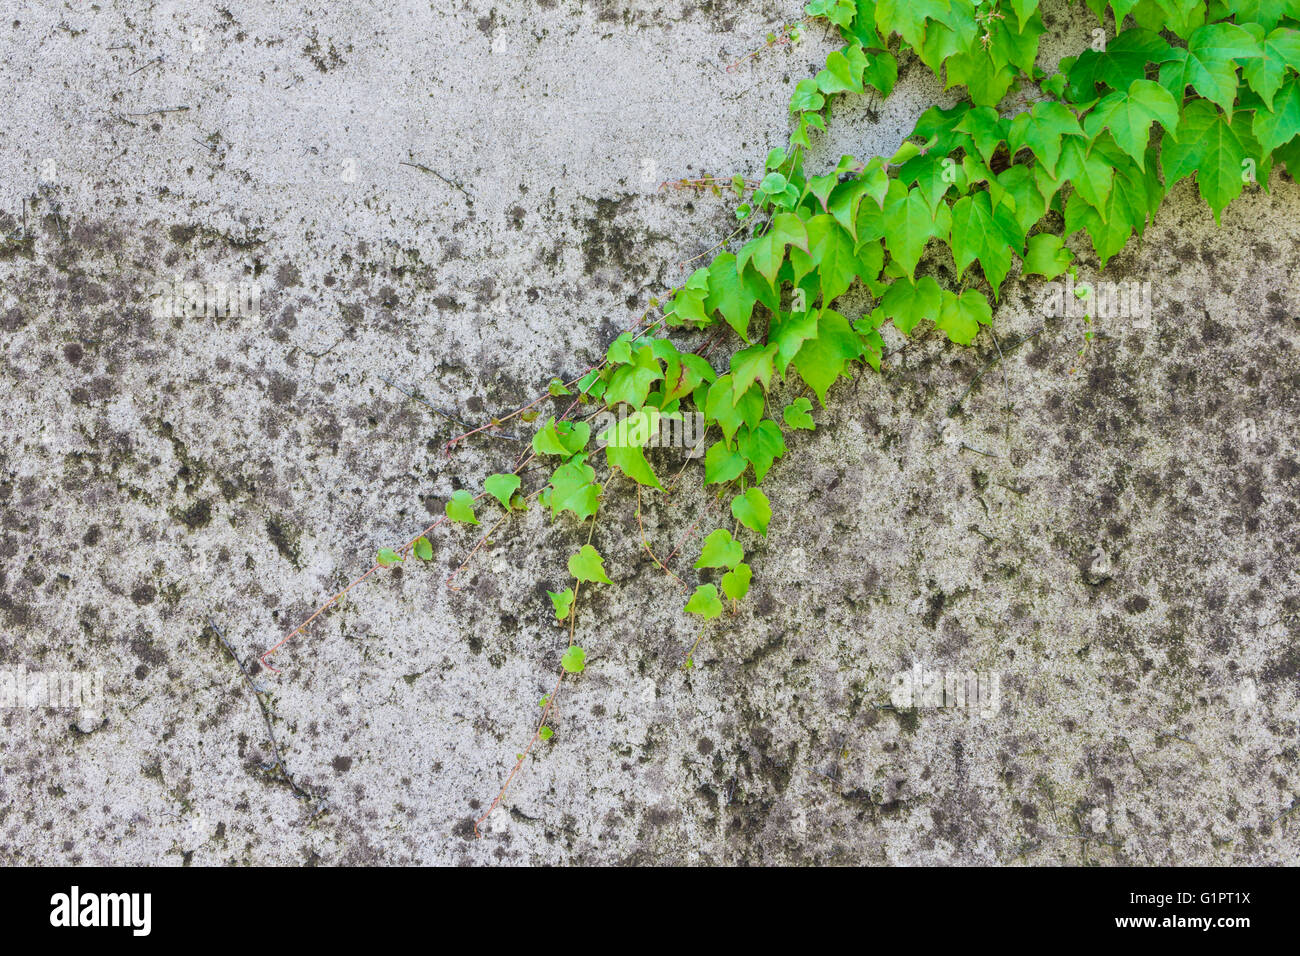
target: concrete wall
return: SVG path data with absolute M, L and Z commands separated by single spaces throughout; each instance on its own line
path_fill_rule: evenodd
M 1230 207 L 1219 230 L 1189 182 L 1176 188 L 1155 226 L 1110 266 L 1107 279 L 1151 284 L 1150 323 L 1100 319 L 1087 352 L 1081 318 L 1047 316 L 1043 283 L 1010 281 L 994 329 L 1006 357 L 988 334 L 967 350 L 925 335 L 833 397 L 766 482 L 776 513 L 767 542 L 751 545 L 752 599 L 709 631 L 689 672 L 680 667 L 695 634 L 679 588 L 643 552 L 630 483 L 614 481 L 593 537 L 616 585 L 583 590 L 577 628 L 589 668 L 565 687 L 545 742 L 476 841 L 471 831 L 531 733 L 566 640 L 545 598 L 588 531 L 533 511 L 499 530 L 449 588 L 479 529 L 438 530 L 433 564 L 378 575 L 276 656 L 281 676 L 253 668 L 296 791 L 275 771 L 259 702 L 217 634 L 249 663 L 387 547 L 402 544 L 440 514 L 445 497 L 515 463 L 519 443 L 480 435 L 447 457 L 441 445 L 460 429 L 384 381 L 414 390 L 447 414 L 474 424 L 529 402 L 553 375 L 574 376 L 735 224 L 726 199 L 656 189 L 664 178 L 759 172 L 768 149 L 785 141 L 787 95 L 831 48 L 819 26 L 800 44 L 725 70 L 799 9 L 795 3 L 523 2 L 483 3 L 20 3 L 0 26 L 5 116 L 0 128 L 0 671 L 103 673 L 103 714 L 15 706 L 0 713 L 0 858 L 6 862 L 299 863 L 761 862 L 1297 863 L 1297 583 L 1300 375 L 1296 185 L 1280 173 Z M 850 105 L 810 165 L 892 150 L 940 87 L 914 63 L 889 101 Z M 890 702 L 897 675 L 915 668 L 998 677 L 998 710 L 901 708 Z M 262 286 L 255 315 L 156 315 L 155 292 L 175 280 Z M 644 532 L 659 555 L 712 506 L 693 464 L 673 497 L 645 499 Z M 1080 49 L 1094 23 L 1051 4 L 1047 60 Z M 1098 277 L 1091 249 L 1075 239 L 1086 277 Z M 686 459 L 665 448 L 654 462 L 674 473 Z M 690 544 L 673 569 L 694 585 Z

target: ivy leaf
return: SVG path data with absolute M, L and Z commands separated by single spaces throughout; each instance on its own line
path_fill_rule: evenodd
M 787 449 L 779 425 L 771 419 L 765 419 L 754 428 L 743 429 L 739 434 L 738 447 L 740 454 L 748 460 L 754 469 L 756 481 L 761 483 L 776 458 L 783 457 Z
M 548 393 L 554 397 L 560 397 L 572 394 L 565 384 L 563 380 L 557 377 L 552 379 L 548 385 Z
M 717 379 L 716 373 L 706 360 L 696 354 L 688 353 L 680 356 L 680 361 L 677 367 L 668 371 L 665 380 L 665 401 L 669 402 L 692 393 L 701 384 L 706 382 L 711 383 Z
M 402 556 L 393 550 L 388 548 L 383 548 L 378 551 L 377 562 L 381 567 L 386 568 L 391 567 L 393 564 L 402 562 Z
M 657 381 L 664 378 L 664 374 L 651 346 L 645 344 L 633 354 L 631 362 L 615 369 L 611 376 L 605 398 L 609 406 L 613 407 L 621 402 L 626 403 L 635 409 L 641 408 L 645 403 L 652 385 Z
M 542 503 L 551 508 L 553 519 L 557 518 L 562 511 L 570 511 L 581 521 L 597 513 L 601 486 L 594 482 L 595 472 L 592 467 L 582 462 L 573 461 L 563 465 L 555 471 L 551 479 L 549 491 Z
M 730 374 L 717 379 L 709 388 L 705 406 L 706 419 L 718 422 L 729 445 L 741 424 L 756 425 L 761 415 L 765 400 L 760 390 L 751 387 L 737 397 L 734 388 L 734 379 Z
M 1248 26 L 1257 24 L 1268 30 L 1272 30 L 1282 18 L 1300 19 L 1300 0 L 1223 0 L 1227 10 L 1236 15 L 1237 22 Z
M 1243 163 L 1247 160 L 1260 154 L 1259 145 L 1249 127 L 1250 119 L 1245 111 L 1237 111 L 1231 121 L 1211 103 L 1204 100 L 1193 100 L 1184 110 L 1180 135 L 1177 142 L 1166 136 L 1162 149 L 1162 166 L 1169 185 L 1196 171 L 1199 190 L 1211 207 L 1217 224 L 1223 208 L 1244 189 Z
M 1098 210 L 1083 199 L 1080 193 L 1072 194 L 1065 210 L 1065 231 L 1067 235 L 1082 228 L 1087 230 L 1103 266 L 1125 246 L 1135 227 L 1144 227 L 1147 214 L 1146 193 L 1140 195 L 1131 182 L 1122 177 L 1116 177 L 1115 185 L 1102 209 Z
M 493 474 L 485 480 L 485 491 L 496 499 L 507 511 L 511 510 L 511 498 L 521 485 L 521 480 L 518 475 L 510 474 Z
M 1122 31 L 1108 43 L 1103 51 L 1085 50 L 1068 70 L 1068 93 L 1072 102 L 1083 103 L 1096 99 L 1096 86 L 1101 83 L 1115 90 L 1128 89 L 1133 81 L 1145 78 L 1147 63 L 1162 63 L 1174 58 L 1173 47 L 1153 30 L 1133 28 Z
M 1281 96 L 1276 99 L 1273 111 L 1255 110 L 1252 130 L 1265 154 L 1270 153 L 1291 140 L 1300 130 L 1300 79 L 1291 76 L 1281 90 Z
M 559 593 L 547 591 L 552 603 L 555 615 L 558 621 L 566 620 L 569 616 L 575 596 L 572 588 L 567 588 Z
M 571 645 L 565 652 L 562 657 L 561 663 L 564 670 L 569 673 L 576 674 L 583 672 L 585 668 L 585 662 L 586 654 L 584 649 L 577 645 Z
M 478 525 L 479 523 L 474 513 L 474 496 L 464 489 L 455 492 L 445 506 L 446 515 L 453 521 Z
M 742 281 L 736 258 L 732 253 L 722 253 L 715 258 L 709 267 L 708 292 L 704 308 L 710 313 L 717 312 L 744 341 L 749 342 L 748 328 L 756 299 Z
M 897 279 L 888 288 L 881 300 L 880 306 L 884 313 L 904 335 L 909 335 L 922 319 L 938 320 L 943 291 L 932 277 L 924 276 L 915 283 L 906 278 Z
M 741 562 L 732 570 L 723 575 L 722 582 L 722 590 L 727 597 L 734 601 L 740 601 L 748 594 L 752 577 L 752 570 L 748 564 Z
M 783 411 L 783 419 L 788 426 L 796 429 L 815 430 L 815 422 L 809 413 L 812 408 L 812 402 L 805 397 L 800 397 L 791 404 L 786 406 Z
M 1007 126 L 996 110 L 991 107 L 977 107 L 968 111 L 956 129 L 966 133 L 972 137 L 978 152 L 986 164 L 991 162 L 998 145 L 1007 138 Z
M 1103 98 L 1083 121 L 1088 135 L 1095 140 L 1103 129 L 1109 129 L 1119 147 L 1136 161 L 1140 168 L 1145 168 L 1145 155 L 1148 145 L 1151 123 L 1159 121 L 1169 134 L 1176 137 L 1179 118 L 1179 106 L 1168 90 L 1153 81 L 1137 80 L 1132 83 L 1127 92 L 1114 92 Z
M 1263 27 L 1255 23 L 1246 23 L 1245 27 L 1260 44 L 1264 56 L 1248 60 L 1243 65 L 1243 76 L 1248 84 L 1263 100 L 1268 111 L 1274 111 L 1274 98 L 1284 79 L 1287 69 L 1300 72 L 1300 33 L 1290 28 L 1280 28 L 1265 36 Z M 1264 115 L 1264 111 L 1257 111 L 1256 119 Z
M 611 584 L 613 583 L 607 576 L 604 570 L 603 559 L 593 546 L 587 544 L 576 554 L 570 557 L 568 561 L 568 570 L 573 577 L 580 582 L 585 582 Z
M 706 620 L 717 618 L 722 612 L 722 606 L 716 586 L 712 584 L 705 584 L 697 587 L 692 596 L 684 607 L 687 612 L 702 616 Z
M 1061 151 L 1061 140 L 1067 136 L 1083 136 L 1084 132 L 1075 114 L 1066 106 L 1057 102 L 1048 101 L 1035 104 L 1030 111 L 1018 115 L 1012 120 L 1007 138 L 1012 155 L 1027 146 L 1032 151 L 1039 162 L 1054 176 Z
M 1050 233 L 1041 233 L 1030 237 L 1022 271 L 1026 275 L 1041 275 L 1049 281 L 1066 272 L 1074 258 L 1073 253 L 1065 247 L 1063 238 Z
M 1113 186 L 1114 168 L 1089 145 L 1085 145 L 1083 140 L 1072 138 L 1063 142 L 1062 159 L 1059 168 L 1060 179 L 1071 183 L 1078 194 L 1096 209 L 1101 210 L 1105 208 Z
M 709 325 L 709 320 L 705 305 L 706 299 L 709 293 L 709 282 L 711 271 L 707 266 L 696 270 L 684 285 L 675 294 L 665 309 L 665 319 L 668 325 L 673 326 L 688 324 L 698 327 Z M 612 364 L 627 363 L 630 359 L 630 345 L 625 345 L 616 351 L 612 346 L 608 357 Z M 619 339 L 614 344 L 619 346 Z
M 1178 102 L 1182 101 L 1186 87 L 1190 85 L 1203 96 L 1227 110 L 1231 110 L 1237 93 L 1236 62 L 1262 56 L 1264 51 L 1247 30 L 1233 23 L 1216 23 L 1197 28 L 1189 37 L 1187 49 L 1172 49 L 1169 61 L 1160 67 L 1160 83 L 1170 91 Z
M 565 421 L 558 422 L 553 416 L 546 426 L 534 435 L 532 446 L 535 453 L 539 455 L 555 455 L 568 458 L 582 451 L 590 438 L 590 426 L 584 422 L 577 423 Z
M 733 568 L 744 558 L 744 549 L 739 543 L 734 541 L 730 532 L 723 528 L 719 528 L 709 534 L 704 542 L 701 556 L 695 565 L 695 569 L 727 567 Z
M 858 274 L 859 263 L 853 238 L 844 230 L 833 215 L 824 214 L 813 217 L 807 224 L 810 254 L 814 265 L 818 267 L 823 305 L 827 305 L 834 299 L 846 292 Z
M 659 432 L 662 414 L 658 408 L 645 407 L 617 421 L 598 436 L 605 446 L 607 462 L 612 468 L 617 468 L 639 484 L 663 490 L 662 485 L 645 457 L 643 449 Z
M 424 536 L 420 536 L 413 544 L 413 553 L 420 561 L 428 561 L 432 559 L 433 555 L 432 545 L 428 538 Z
M 542 726 L 539 730 L 539 739 L 544 742 L 550 740 L 554 736 L 554 732 L 552 728 L 548 726 Z
M 952 342 L 962 345 L 967 345 L 975 338 L 980 324 L 989 324 L 992 319 L 991 307 L 983 294 L 975 290 L 968 290 L 959 296 L 947 290 L 943 290 L 943 299 L 936 327 L 945 332 Z
M 845 364 L 861 355 L 863 345 L 844 317 L 838 313 L 828 309 L 822 311 L 818 319 L 816 338 L 804 342 L 793 361 L 800 376 L 815 392 L 820 403 L 824 406 L 826 393 L 831 385 L 844 371 Z
M 914 276 L 915 270 L 929 240 L 933 238 L 946 242 L 951 226 L 951 215 L 946 205 L 941 203 L 936 212 L 932 212 L 920 190 L 911 188 L 904 197 L 887 198 L 884 214 L 887 231 L 886 240 L 890 253 L 910 279 Z
M 706 485 L 729 482 L 743 474 L 748 465 L 747 460 L 723 442 L 715 442 L 707 451 L 705 461 Z
M 866 196 L 874 199 L 877 207 L 882 206 L 891 182 L 880 157 L 873 157 L 861 173 L 852 180 L 838 185 L 830 195 L 826 208 L 836 221 L 857 241 L 857 218 L 859 206 Z
M 734 497 L 731 506 L 731 511 L 736 520 L 749 529 L 765 537 L 772 514 L 768 498 L 759 488 L 751 487 L 741 494 Z
M 867 60 L 862 48 L 855 43 L 847 47 L 842 51 L 834 51 L 828 55 L 825 68 L 817 74 L 816 79 L 819 91 L 827 95 L 845 92 L 863 93 L 862 74 L 867 64 Z
M 770 341 L 778 346 L 778 370 L 784 377 L 790 363 L 798 353 L 804 342 L 816 336 L 819 311 L 815 309 L 807 312 L 774 315 L 770 324 L 768 337 Z
M 803 221 L 792 213 L 779 213 L 773 219 L 771 227 L 764 235 L 751 240 L 743 246 L 737 259 L 737 270 L 742 271 L 752 261 L 755 268 L 770 284 L 775 284 L 777 274 L 785 258 L 786 246 L 793 246 L 808 253 L 808 234 Z
M 952 236 L 951 243 L 959 280 L 968 265 L 978 259 L 986 278 L 992 287 L 996 298 L 1001 284 L 1010 270 L 1013 252 L 1019 252 L 1022 239 L 1017 233 L 1018 225 L 1012 213 L 1003 206 L 994 212 L 989 192 L 980 192 L 972 196 L 964 196 L 952 208 Z
M 765 391 L 769 388 L 770 382 L 774 372 L 774 361 L 778 352 L 778 346 L 774 343 L 763 346 L 754 346 L 736 353 L 731 359 L 731 366 L 733 382 L 732 389 L 733 404 L 738 402 L 748 391 L 755 381 L 761 382 Z

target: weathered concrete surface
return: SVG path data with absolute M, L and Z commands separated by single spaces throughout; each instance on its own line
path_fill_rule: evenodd
M 443 582 L 475 542 L 471 530 L 439 531 L 435 564 L 376 577 L 276 657 L 283 675 L 259 673 L 287 765 L 309 801 L 264 767 L 271 750 L 255 697 L 205 621 L 213 619 L 249 663 L 368 563 L 376 548 L 409 540 L 452 493 L 515 461 L 516 444 L 476 438 L 448 459 L 439 449 L 455 428 L 384 383 L 385 377 L 474 423 L 529 401 L 553 374 L 574 375 L 731 226 L 724 200 L 655 191 L 659 180 L 708 172 L 753 174 L 785 135 L 788 89 L 825 54 L 819 33 L 730 73 L 722 69 L 797 10 L 795 3 L 347 4 L 343 6 L 24 3 L 0 28 L 6 99 L 0 134 L 0 421 L 0 668 L 105 672 L 105 720 L 42 708 L 1 714 L 0 859 L 7 863 L 1025 862 L 1030 863 L 1298 863 L 1296 801 L 1300 355 L 1296 184 L 1279 174 L 1229 209 L 1221 230 L 1184 183 L 1146 238 L 1116 260 L 1108 277 L 1153 284 L 1152 327 L 1105 321 L 1086 356 L 1082 320 L 1044 318 L 1042 283 L 1011 284 L 995 322 L 1003 346 L 1045 326 L 955 403 L 998 352 L 990 336 L 964 351 L 925 336 L 833 398 L 767 482 L 777 513 L 767 543 L 748 542 L 757 578 L 751 602 L 703 641 L 692 673 L 679 667 L 695 634 L 677 591 L 640 550 L 630 486 L 614 482 L 593 537 L 617 583 L 582 595 L 578 633 L 591 662 L 565 689 L 545 743 L 476 842 L 471 830 L 530 734 L 568 636 L 552 624 L 548 599 L 586 530 L 533 513 L 499 531 L 450 591 Z M 915 65 L 890 101 L 844 111 L 819 162 L 891 149 L 938 87 Z M 915 665 L 1001 676 L 998 714 L 890 709 L 891 677 Z M 264 284 L 259 317 L 156 319 L 149 290 L 173 278 Z M 708 506 L 689 479 L 671 501 L 647 500 L 646 535 L 663 554 Z M 1092 25 L 1053 15 L 1054 55 L 1075 50 Z M 690 547 L 674 568 L 694 584 Z

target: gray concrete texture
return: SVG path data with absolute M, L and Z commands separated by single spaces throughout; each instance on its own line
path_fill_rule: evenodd
M 1229 208 L 1219 229 L 1189 181 L 1177 186 L 1152 229 L 1114 261 L 1103 278 L 1151 285 L 1151 321 L 1047 316 L 1044 282 L 1010 280 L 991 335 L 966 350 L 922 334 L 874 372 L 840 385 L 765 483 L 776 513 L 766 542 L 745 538 L 756 577 L 749 601 L 711 626 L 689 672 L 680 666 L 696 633 L 681 592 L 641 548 L 631 483 L 615 479 L 593 536 L 615 584 L 582 589 L 576 630 L 589 666 L 564 684 L 552 727 L 476 840 L 472 830 L 530 736 L 568 638 L 547 601 L 588 529 L 532 511 L 502 527 L 448 588 L 481 528 L 438 529 L 433 563 L 378 574 L 276 655 L 279 676 L 257 667 L 257 656 L 369 564 L 378 547 L 401 545 L 440 514 L 447 496 L 515 463 L 518 443 L 481 435 L 444 454 L 458 428 L 384 379 L 473 424 L 516 408 L 598 360 L 606 344 L 735 225 L 728 199 L 657 187 L 680 176 L 759 174 L 767 151 L 788 138 L 787 97 L 832 47 L 825 30 L 726 70 L 800 9 L 790 2 L 155 3 L 9 3 L 0 30 L 5 115 L 0 123 L 0 670 L 104 674 L 102 714 L 21 705 L 0 712 L 0 860 L 6 863 L 259 864 L 963 863 L 1044 864 L 1298 863 L 1298 546 L 1300 369 L 1298 186 L 1280 171 Z M 891 98 L 845 104 L 808 165 L 892 151 L 926 105 L 953 99 L 914 61 Z M 895 676 L 914 668 L 998 677 L 998 709 L 895 706 Z M 218 317 L 157 315 L 158 283 L 260 283 L 256 313 Z M 661 555 L 711 507 L 695 462 L 674 495 L 645 497 L 644 534 Z M 1049 3 L 1043 63 L 1083 48 L 1094 25 L 1079 8 Z M 278 772 L 254 685 L 259 688 L 294 787 Z M 694 543 L 671 562 L 688 584 L 717 577 L 692 570 Z M 1082 236 L 1072 239 L 1085 277 L 1101 277 Z M 679 448 L 652 457 L 665 474 L 686 463 Z M 950 279 L 952 262 L 934 252 L 922 268 Z

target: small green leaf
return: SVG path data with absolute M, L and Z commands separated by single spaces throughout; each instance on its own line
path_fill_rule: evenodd
M 539 733 L 539 738 L 543 741 L 548 741 L 553 737 L 554 733 L 551 727 L 547 726 L 541 726 Z
M 723 610 L 716 586 L 712 584 L 705 584 L 697 587 L 685 607 L 686 612 L 700 615 L 706 620 L 718 617 Z
M 518 475 L 510 474 L 495 474 L 488 477 L 485 482 L 485 491 L 499 501 L 504 508 L 511 510 L 511 498 L 521 485 L 521 480 Z
M 742 600 L 748 593 L 752 577 L 752 571 L 749 565 L 742 562 L 737 565 L 735 569 L 725 574 L 722 579 L 722 590 L 727 597 L 735 601 Z
M 783 419 L 787 426 L 796 429 L 815 430 L 815 422 L 809 413 L 813 407 L 811 401 L 805 397 L 801 397 L 783 409 Z
M 1050 233 L 1041 233 L 1030 237 L 1022 271 L 1026 275 L 1036 274 L 1051 280 L 1064 273 L 1069 267 L 1074 257 L 1072 252 L 1064 246 L 1063 239 Z
M 421 536 L 413 543 L 413 553 L 420 561 L 428 561 L 432 559 L 433 553 L 431 543 L 427 537 Z
M 740 544 L 734 541 L 730 532 L 721 528 L 712 532 L 706 537 L 700 559 L 695 564 L 695 569 L 724 567 L 733 568 L 744 559 L 744 549 Z
M 561 663 L 563 668 L 566 672 L 575 674 L 580 673 L 585 669 L 585 651 L 582 647 L 575 645 L 571 645 L 564 653 Z
M 388 548 L 384 548 L 379 550 L 377 558 L 377 562 L 382 568 L 387 568 L 396 563 L 400 563 L 403 559 L 396 551 Z
M 575 596 L 571 587 L 559 593 L 547 591 L 551 600 L 557 620 L 562 621 L 569 617 Z
M 568 564 L 569 571 L 579 582 L 587 582 L 613 584 L 604 571 L 602 556 L 589 544 L 583 546 L 580 552 L 570 557 Z
M 732 502 L 731 509 L 733 516 L 744 526 L 765 537 L 772 514 L 769 499 L 759 488 L 749 488 L 742 494 L 735 497 Z
M 453 521 L 474 524 L 479 524 L 474 512 L 474 496 L 465 490 L 459 490 L 454 493 L 452 497 L 446 504 L 445 508 L 447 516 Z

